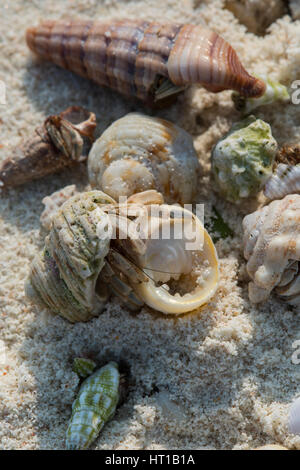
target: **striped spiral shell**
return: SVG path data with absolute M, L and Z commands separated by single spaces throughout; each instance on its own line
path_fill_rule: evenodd
M 78 74 L 127 95 L 135 96 L 150 103 L 179 91 L 187 85 L 200 84 L 210 91 L 216 92 L 228 89 L 232 89 L 247 97 L 259 97 L 265 92 L 265 85 L 260 79 L 250 76 L 241 64 L 233 48 L 217 34 L 199 25 L 161 24 L 140 19 L 135 20 L 126 19 L 107 22 L 88 20 L 74 20 L 46 21 L 35 27 L 27 29 L 27 43 L 30 49 L 38 55 Z
M 295 194 L 272 202 L 268 205 L 245 217 L 243 221 L 244 235 L 244 255 L 247 261 L 247 271 L 252 280 L 249 284 L 249 298 L 254 304 L 267 300 L 273 290 L 279 296 L 288 303 L 296 306 L 300 306 L 300 228 L 299 224 L 300 216 L 300 195 Z
M 77 397 L 72 406 L 72 413 L 69 425 L 66 434 L 66 446 L 68 450 L 83 450 L 88 448 L 98 436 L 103 426 L 114 416 L 119 400 L 119 390 L 120 376 L 117 363 L 111 362 L 98 370 L 92 375 L 87 378 L 82 384 Z
M 43 307 L 47 306 L 55 313 L 63 316 L 72 322 L 77 321 L 86 321 L 101 312 L 107 299 L 105 291 L 100 294 L 95 292 L 98 276 L 104 265 L 104 259 L 109 250 L 110 238 L 105 237 L 105 227 L 108 223 L 106 214 L 100 210 L 99 205 L 114 202 L 110 197 L 98 191 L 93 191 L 76 195 L 62 205 L 53 219 L 50 233 L 46 239 L 43 253 L 37 256 L 32 263 L 29 279 L 26 285 L 26 292 L 28 297 Z M 99 237 L 97 231 L 99 224 L 103 226 L 103 236 Z
M 88 166 L 89 180 L 93 188 L 102 190 L 118 201 L 120 196 L 128 196 L 150 189 L 155 189 L 162 193 L 167 203 L 174 203 L 187 204 L 193 201 L 197 188 L 197 183 L 200 167 L 191 136 L 182 129 L 168 121 L 136 113 L 131 113 L 115 122 L 110 126 L 94 144 L 89 155 Z

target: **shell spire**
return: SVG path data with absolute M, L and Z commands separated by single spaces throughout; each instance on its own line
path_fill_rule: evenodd
M 86 20 L 74 20 L 46 21 L 37 26 L 28 29 L 26 36 L 28 46 L 35 54 L 60 66 L 92 80 L 101 85 L 107 86 L 128 96 L 135 96 L 151 104 L 165 100 L 181 91 L 188 85 L 200 84 L 210 91 L 216 92 L 231 89 L 248 98 L 260 97 L 265 91 L 265 83 L 258 78 L 250 76 L 241 63 L 234 49 L 216 33 L 199 25 L 163 24 L 141 20 L 124 20 L 105 22 Z

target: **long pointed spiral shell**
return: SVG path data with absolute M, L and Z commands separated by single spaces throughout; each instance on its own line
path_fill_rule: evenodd
M 82 384 L 77 397 L 72 406 L 72 414 L 66 434 L 66 446 L 68 450 L 83 450 L 88 448 L 98 436 L 102 428 L 114 415 L 119 401 L 119 392 L 120 376 L 117 363 L 111 362 L 100 369 L 86 379 Z
M 249 296 L 251 301 L 255 303 L 265 301 L 273 290 L 284 300 L 291 305 L 300 306 L 300 195 L 290 195 L 281 200 L 277 200 L 247 216 L 243 219 L 244 237 L 244 255 L 247 261 L 247 271 L 252 280 L 249 284 Z
M 100 294 L 95 293 L 96 285 L 99 274 L 104 265 L 104 260 L 109 250 L 110 239 L 105 230 L 109 223 L 106 214 L 100 209 L 99 205 L 115 202 L 108 196 L 98 191 L 93 191 L 76 195 L 66 202 L 58 211 L 53 219 L 50 233 L 45 241 L 45 248 L 42 254 L 37 256 L 32 264 L 29 279 L 26 285 L 26 292 L 28 297 L 43 307 L 47 306 L 51 310 L 72 322 L 77 321 L 86 321 L 101 312 L 107 299 L 105 290 Z M 102 238 L 97 234 L 99 225 L 103 227 Z
M 89 180 L 93 188 L 102 190 L 117 200 L 122 196 L 130 196 L 136 193 L 150 189 L 155 189 L 163 194 L 166 202 L 171 203 L 177 202 L 183 204 L 192 202 L 197 189 L 197 177 L 200 171 L 200 167 L 191 136 L 181 128 L 165 120 L 136 113 L 131 113 L 115 122 L 110 126 L 94 144 L 89 154 L 88 165 Z
M 102 85 L 108 86 L 126 95 L 136 96 L 145 101 L 151 102 L 179 91 L 185 86 L 197 83 L 214 92 L 232 89 L 247 97 L 260 97 L 266 88 L 261 80 L 249 75 L 241 64 L 233 48 L 217 34 L 199 25 L 161 24 L 144 20 L 118 20 L 107 22 L 73 19 L 75 20 L 46 21 L 35 27 L 27 29 L 27 44 L 32 51 L 41 57 L 51 61 L 62 67 L 73 71 Z

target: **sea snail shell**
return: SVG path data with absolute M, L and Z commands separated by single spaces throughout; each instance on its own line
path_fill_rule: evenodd
M 46 21 L 35 27 L 27 29 L 27 44 L 34 53 L 63 67 L 90 79 L 101 85 L 105 85 L 126 95 L 136 96 L 144 101 L 152 103 L 177 93 L 188 85 L 197 83 L 214 92 L 232 89 L 247 97 L 259 97 L 265 92 L 265 84 L 260 79 L 250 76 L 241 64 L 233 48 L 217 34 L 199 25 L 161 24 L 140 19 L 134 20 L 127 19 L 108 21 L 75 20 Z
M 196 192 L 200 167 L 191 136 L 181 128 L 165 120 L 136 113 L 131 113 L 113 123 L 94 144 L 90 152 L 88 160 L 88 168 L 89 180 L 93 189 L 100 189 L 118 201 L 120 196 L 128 196 L 150 189 L 155 189 L 162 193 L 167 203 L 174 203 L 187 204 L 192 202 Z
M 117 363 L 111 362 L 98 370 L 84 381 L 81 386 L 77 397 L 72 406 L 72 414 L 66 434 L 66 446 L 68 450 L 83 450 L 88 448 L 98 436 L 104 425 L 114 416 L 120 397 L 119 389 L 120 385 L 120 375 Z
M 244 255 L 247 261 L 247 271 L 252 281 L 249 284 L 249 298 L 254 303 L 265 301 L 273 290 L 284 300 L 295 307 L 300 305 L 300 234 L 299 222 L 300 218 L 300 195 L 289 195 L 281 200 L 277 200 L 247 216 L 243 219 L 244 239 Z
M 108 297 L 108 289 L 116 294 L 131 308 L 140 308 L 144 302 L 151 307 L 165 314 L 179 314 L 192 311 L 209 301 L 217 290 L 219 273 L 217 254 L 214 245 L 199 219 L 189 211 L 178 206 L 163 205 L 161 196 L 155 191 L 148 191 L 134 195 L 124 205 L 116 204 L 114 200 L 100 191 L 92 191 L 74 196 L 63 205 L 52 220 L 50 233 L 46 239 L 44 252 L 35 258 L 26 287 L 27 296 L 35 302 L 72 321 L 86 321 L 101 312 Z M 114 227 L 118 235 L 115 239 L 112 235 Z

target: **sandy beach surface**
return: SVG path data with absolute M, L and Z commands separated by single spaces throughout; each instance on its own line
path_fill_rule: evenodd
M 73 357 L 97 353 L 103 361 L 113 356 L 126 360 L 130 365 L 134 382 L 127 400 L 119 409 L 115 417 L 103 430 L 92 448 L 101 449 L 249 449 L 270 443 L 283 445 L 291 449 L 300 449 L 300 437 L 290 435 L 286 427 L 290 403 L 300 394 L 300 366 L 292 362 L 293 343 L 300 338 L 300 313 L 272 297 L 259 308 L 249 304 L 247 286 L 248 281 L 242 249 L 242 217 L 256 208 L 257 202 L 237 207 L 225 202 L 213 192 L 210 181 L 210 155 L 212 147 L 239 117 L 232 104 L 230 91 L 214 95 L 200 88 L 191 88 L 183 94 L 173 106 L 155 113 L 178 124 L 191 133 L 203 170 L 196 202 L 204 202 L 206 221 L 210 219 L 214 205 L 234 232 L 234 237 L 216 242 L 221 268 L 220 286 L 213 300 L 199 312 L 177 318 L 164 316 L 144 307 L 139 314 L 132 315 L 114 298 L 108 303 L 102 315 L 86 324 L 70 324 L 64 320 L 29 304 L 24 295 L 24 283 L 33 257 L 42 247 L 39 218 L 43 209 L 42 198 L 68 184 L 76 184 L 82 190 L 88 185 L 85 167 L 61 173 L 0 195 L 0 333 L 1 349 L 0 376 L 0 449 L 65 449 L 65 433 L 78 385 L 78 377 L 71 371 Z M 27 49 L 24 37 L 26 28 L 42 19 L 75 16 L 90 18 L 140 17 L 154 20 L 205 23 L 231 43 L 250 72 L 267 74 L 287 85 L 300 78 L 300 21 L 293 22 L 288 15 L 278 19 L 264 37 L 249 33 L 224 6 L 224 0 L 127 0 L 3 0 L 0 5 L 0 80 L 6 84 L 7 105 L 0 105 L 0 160 L 8 157 L 12 148 L 48 116 L 74 104 L 83 106 L 95 112 L 99 122 L 97 136 L 115 120 L 131 111 L 154 112 L 137 103 L 50 64 L 35 60 Z M 259 109 L 255 114 L 271 124 L 274 137 L 281 143 L 300 140 L 300 107 L 293 104 L 277 104 Z

